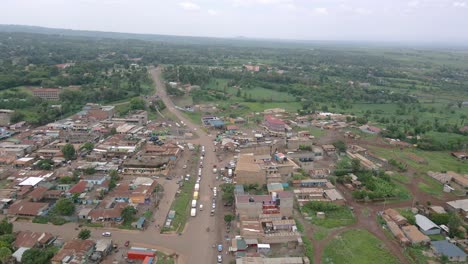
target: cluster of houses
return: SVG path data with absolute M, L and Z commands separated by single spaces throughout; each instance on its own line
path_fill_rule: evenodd
M 432 241 L 429 236 L 448 233 L 448 227 L 444 225 L 438 225 L 422 214 L 415 214 L 415 225 L 409 224 L 408 219 L 401 215 L 397 210 L 389 208 L 384 211 L 381 215 L 386 224 L 387 228 L 402 245 L 429 245 L 436 256 L 446 256 L 451 261 L 462 262 L 466 262 L 467 258 L 467 254 L 465 252 L 466 248 L 462 249 L 458 246 L 456 241 L 444 240 L 440 240 Z M 432 206 L 428 209 L 435 213 L 446 213 L 445 208 L 438 206 Z
M 50 246 L 60 247 L 60 249 L 53 257 L 51 260 L 51 264 L 74 263 L 97 263 L 112 252 L 114 244 L 111 239 L 107 239 L 105 238 L 97 240 L 92 240 L 88 239 L 84 240 L 78 239 L 74 239 L 66 242 L 50 233 L 44 232 L 21 231 L 16 234 L 12 247 L 13 247 L 15 251 L 12 255 L 20 264 L 22 260 L 24 252 L 32 248 L 41 249 Z
M 150 122 L 146 111 L 134 111 L 123 117 L 115 117 L 115 110 L 113 106 L 105 106 L 94 104 L 86 104 L 81 111 L 72 117 L 32 129 L 25 127 L 18 128 L 15 135 L 0 142 L 0 178 L 2 185 L 0 192 L 0 208 L 2 213 L 11 216 L 23 216 L 27 217 L 46 216 L 57 200 L 63 197 L 72 198 L 77 207 L 76 215 L 79 219 L 112 225 L 117 224 L 122 220 L 121 215 L 122 209 L 129 205 L 138 209 L 147 207 L 156 201 L 155 191 L 157 184 L 153 176 L 165 176 L 174 165 L 184 148 L 177 144 L 176 136 L 157 135 L 157 131 L 171 130 L 170 124 Z M 70 161 L 66 160 L 62 151 L 63 147 L 70 144 L 74 147 L 77 159 Z M 110 174 L 114 171 L 122 178 L 117 187 Z M 86 144 L 91 144 L 91 148 L 85 148 Z

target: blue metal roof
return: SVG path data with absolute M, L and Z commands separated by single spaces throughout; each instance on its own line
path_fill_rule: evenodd
M 467 256 L 467 254 L 462 250 L 458 247 L 451 243 L 445 240 L 440 240 L 442 241 L 433 241 L 431 242 L 432 246 L 436 249 L 437 252 L 443 255 L 450 257 L 460 257 Z

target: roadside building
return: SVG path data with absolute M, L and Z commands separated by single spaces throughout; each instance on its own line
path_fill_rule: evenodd
M 396 224 L 397 224 L 400 226 L 405 225 L 408 223 L 407 219 L 404 217 L 394 209 L 390 208 L 384 211 L 384 214 L 391 218 Z
M 294 196 L 292 192 L 284 191 L 283 192 L 273 193 L 270 195 L 235 195 L 236 209 L 236 214 L 242 218 L 253 219 L 257 219 L 261 215 L 265 214 L 268 215 L 274 215 L 288 217 L 292 217 L 293 204 Z
M 30 202 L 23 200 L 19 200 L 12 204 L 7 210 L 7 214 L 13 216 L 39 216 L 41 215 L 48 209 L 49 205 L 48 203 L 42 203 Z
M 455 211 L 457 212 L 465 218 L 466 221 L 468 218 L 468 199 L 462 199 L 460 200 L 456 200 L 448 202 L 447 203 L 449 207 L 447 208 L 451 211 Z
M 40 98 L 47 100 L 59 100 L 59 95 L 61 91 L 60 89 L 56 88 L 37 88 L 32 90 L 33 95 Z
M 417 214 L 416 216 L 415 214 L 416 224 L 419 227 L 420 231 L 426 235 L 429 235 L 440 234 L 441 231 L 439 226 L 423 215 Z
M 14 111 L 15 110 L 4 109 L 0 109 L 0 126 L 6 126 L 10 124 L 11 116 L 13 115 Z
M 449 261 L 458 262 L 464 262 L 464 264 L 467 260 L 467 254 L 461 249 L 455 245 L 446 240 L 442 240 L 440 241 L 432 241 L 431 243 L 431 247 L 436 255 L 440 256 L 444 256 L 448 257 Z
M 27 248 L 39 247 L 43 247 L 53 242 L 54 238 L 54 237 L 51 233 L 45 232 L 34 232 L 27 230 L 25 231 L 19 231 L 16 235 L 15 242 L 14 240 L 13 246 L 16 248 L 26 247 Z
M 52 259 L 51 262 L 52 264 L 73 263 L 87 263 L 89 258 L 95 250 L 95 242 L 91 240 L 74 239 L 65 243 L 63 246 Z
M 416 226 L 412 225 L 407 225 L 409 226 L 403 226 L 402 229 L 403 232 L 408 239 L 413 245 L 418 244 L 427 244 L 430 242 L 430 238 L 421 232 L 420 232 Z

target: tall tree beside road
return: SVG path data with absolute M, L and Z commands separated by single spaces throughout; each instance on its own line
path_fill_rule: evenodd
M 7 218 L 4 218 L 0 223 L 0 235 L 11 234 L 12 234 L 13 228 L 13 224 L 8 222 Z
M 66 198 L 62 198 L 57 201 L 57 202 L 54 209 L 58 214 L 63 215 L 69 216 L 70 215 L 75 211 L 75 206 L 72 201 L 71 199 Z
M 137 210 L 132 206 L 126 206 L 122 211 L 121 215 L 124 221 L 124 224 L 129 224 L 132 220 L 133 222 L 134 216 L 137 212 Z
M 26 264 L 46 264 L 50 263 L 50 259 L 54 256 L 54 253 L 50 250 L 45 250 L 33 248 L 26 250 L 23 254 L 21 263 Z
M 4 263 L 12 254 L 11 250 L 7 247 L 1 247 L 0 250 L 0 263 Z
M 91 235 L 91 231 L 88 229 L 83 229 L 79 232 L 78 237 L 79 239 L 84 240 L 88 239 Z
M 74 146 L 71 144 L 67 144 L 63 147 L 62 147 L 61 151 L 63 154 L 65 159 L 67 160 L 71 160 L 75 158 L 76 156 L 76 152 Z

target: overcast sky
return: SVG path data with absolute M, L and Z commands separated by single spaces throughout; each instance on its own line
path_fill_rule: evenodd
M 347 40 L 415 42 L 468 42 L 468 0 L 0 0 L 0 24 L 18 24 L 73 29 L 178 35 L 224 37 L 238 37 L 295 39 L 316 40 Z

